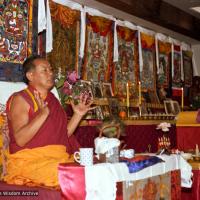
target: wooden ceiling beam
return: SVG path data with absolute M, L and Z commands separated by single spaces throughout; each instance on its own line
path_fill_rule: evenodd
M 200 19 L 185 12 L 161 0 L 95 0 L 97 1 L 127 13 L 151 22 L 164 27 L 192 38 L 200 41 Z

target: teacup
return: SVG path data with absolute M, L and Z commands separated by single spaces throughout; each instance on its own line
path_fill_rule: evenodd
M 135 157 L 134 156 L 134 149 L 129 149 L 125 150 L 121 150 L 120 153 L 120 157 L 131 158 Z
M 75 152 L 74 154 L 74 158 L 76 162 L 81 163 L 79 164 L 85 166 L 89 166 L 93 165 L 93 148 L 80 148 L 79 151 Z

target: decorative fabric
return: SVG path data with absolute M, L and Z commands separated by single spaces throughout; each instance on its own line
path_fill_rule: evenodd
M 4 181 L 5 181 L 9 184 L 21 185 L 36 186 L 59 187 L 58 178 L 58 167 L 59 163 L 65 163 L 73 161 L 73 157 L 66 153 L 66 147 L 62 145 L 50 145 L 48 146 L 35 148 L 33 149 L 24 149 L 8 156 L 7 167 L 7 173 L 4 177 Z
M 177 194 L 172 195 L 178 199 L 180 199 L 180 174 L 178 172 L 174 174 L 170 172 L 177 169 L 184 169 L 183 163 L 179 164 L 179 158 L 182 158 L 177 155 L 163 155 L 159 157 L 167 162 L 163 163 L 159 163 L 152 167 L 147 168 L 144 170 L 131 174 L 128 171 L 127 167 L 125 163 L 117 163 L 113 164 L 107 163 L 102 163 L 96 164 L 92 166 L 77 166 L 77 164 L 73 164 L 69 163 L 60 165 L 61 169 L 59 169 L 59 177 L 61 189 L 66 199 L 76 199 L 75 197 L 79 197 L 78 199 L 95 200 L 99 199 L 103 200 L 107 200 L 116 199 L 116 182 L 123 182 L 123 199 L 140 199 L 138 200 L 147 199 L 145 200 L 154 199 L 171 199 L 171 192 L 177 192 Z M 102 180 L 102 174 L 104 174 L 104 178 Z M 135 193 L 138 196 L 134 196 Z M 181 174 L 184 173 L 182 170 Z M 178 176 L 175 177 L 171 178 L 173 176 Z M 73 180 L 75 181 L 73 185 Z M 175 186 L 176 183 L 177 189 Z M 172 190 L 171 185 L 173 188 Z
M 148 35 L 144 33 L 141 33 L 141 38 L 142 52 L 143 62 L 143 66 L 144 67 L 140 68 L 140 74 L 141 86 L 143 90 L 149 90 L 154 91 L 156 88 L 156 82 L 155 63 L 155 40 L 154 36 Z
M 119 61 L 114 64 L 113 73 L 113 89 L 116 96 L 125 98 L 126 96 L 126 84 L 129 83 L 133 85 L 135 85 L 135 87 L 130 87 L 130 98 L 138 99 L 137 98 L 136 94 L 139 92 L 135 92 L 134 89 L 138 83 L 138 76 L 139 68 L 138 63 L 139 65 L 138 56 L 138 32 L 122 26 L 117 26 L 118 49 L 119 57 L 118 55 L 118 60 Z
M 183 199 L 181 197 L 181 174 L 180 170 L 173 170 L 175 171 L 171 171 L 171 200 L 179 200 Z
M 67 71 L 71 71 L 76 70 L 80 75 L 80 71 L 78 63 L 79 48 L 80 42 L 79 38 L 80 26 L 80 11 L 74 10 L 70 8 L 56 3 L 52 1 L 50 1 L 50 7 L 52 20 L 53 32 L 53 50 L 49 53 L 47 57 L 51 64 L 53 66 L 58 77 L 62 75 L 65 77 L 67 73 Z
M 46 18 L 45 3 L 43 0 L 38 0 L 38 33 L 39 33 L 46 29 L 46 22 L 47 24 Z
M 181 78 L 181 50 L 179 45 L 174 45 L 174 48 L 172 54 L 173 52 L 173 58 L 172 63 L 173 61 L 172 74 L 172 88 L 178 88 L 182 87 Z
M 10 139 L 10 153 L 14 153 L 25 148 L 33 148 L 40 147 L 48 145 L 65 145 L 68 153 L 72 154 L 73 152 L 78 150 L 79 146 L 78 142 L 76 140 L 74 135 L 68 137 L 67 132 L 67 116 L 64 110 L 60 104 L 58 100 L 50 91 L 45 100 L 47 103 L 48 101 L 48 106 L 50 110 L 50 114 L 43 125 L 38 131 L 36 135 L 26 144 L 22 147 L 18 146 L 16 143 L 13 133 L 13 131 L 10 120 L 8 120 L 9 131 Z M 30 106 L 29 115 L 29 120 L 32 120 L 36 115 L 37 117 L 38 112 L 33 94 L 34 88 L 30 87 L 28 87 L 28 93 L 27 90 L 23 90 L 14 94 L 15 95 L 21 95 Z M 9 106 L 12 102 L 12 95 L 11 97 L 8 101 L 7 108 L 7 112 L 9 112 Z
M 185 87 L 190 87 L 192 84 L 193 72 L 192 57 L 192 52 L 190 51 L 183 51 L 183 63 L 184 79 L 184 83 Z
M 47 4 L 46 9 L 46 18 L 47 22 L 46 29 L 46 51 L 47 53 L 52 51 L 53 47 L 52 41 L 53 39 L 52 27 L 51 16 L 49 4 L 49 0 L 46 0 L 46 6 Z
M 0 33 L 0 80 L 17 81 L 22 81 L 22 71 L 21 66 L 24 60 L 31 54 L 35 51 L 36 44 L 37 44 L 34 38 L 37 38 L 37 31 L 34 31 L 33 18 L 33 12 L 35 12 L 37 5 L 33 5 L 33 0 L 4 0 L 1 2 L 0 17 L 1 24 Z M 37 19 L 37 13 L 34 17 Z
M 163 160 L 155 156 L 137 156 L 135 157 L 130 159 L 126 158 L 127 159 L 123 158 L 122 157 L 121 162 L 125 162 L 129 170 L 129 173 L 132 173 L 137 172 L 147 167 L 151 166 L 160 162 L 164 162 Z
M 9 134 L 6 114 L 5 110 L 5 106 L 1 104 L 0 105 L 0 181 L 6 173 L 6 164 L 7 158 L 9 154 Z
M 76 165 L 75 163 L 71 164 L 69 163 L 67 164 L 59 164 L 58 170 L 58 174 L 59 182 L 63 195 L 65 198 L 63 199 L 81 199 L 85 199 L 86 195 L 85 184 L 85 168 L 84 166 Z
M 171 44 L 167 42 L 158 41 L 159 60 L 159 65 L 157 69 L 157 87 L 162 88 L 160 87 L 167 88 L 169 87 L 169 82 L 170 66 L 170 62 Z
M 86 34 L 85 53 L 83 71 L 83 80 L 103 81 L 105 82 L 110 81 L 110 72 L 112 63 L 113 51 L 113 36 L 114 22 L 105 18 L 96 16 L 90 16 L 88 13 L 86 16 Z
M 180 174 L 180 173 L 179 169 L 174 171 L 170 172 L 157 176 L 142 180 L 135 181 L 128 184 L 126 184 L 124 195 L 125 199 L 131 199 L 144 200 L 157 199 L 176 200 L 180 200 L 181 198 Z
M 115 200 L 116 198 L 116 191 L 117 173 L 115 168 L 114 165 L 108 164 L 106 163 L 98 164 L 91 166 L 86 166 L 86 167 L 75 164 L 68 163 L 66 164 L 60 164 L 58 170 L 59 168 L 58 174 L 59 172 L 59 181 L 62 192 L 66 200 L 68 199 L 79 200 L 77 199 L 84 200 Z M 102 173 L 104 176 L 103 180 L 102 178 Z
M 85 174 L 86 192 L 86 196 L 85 200 L 116 200 L 116 193 L 117 189 L 116 184 L 119 180 L 120 182 L 118 174 L 123 174 L 123 171 L 128 171 L 125 165 L 120 165 L 120 163 L 113 164 L 107 163 L 100 163 L 93 166 L 86 166 L 85 169 Z M 104 175 L 103 179 L 102 175 Z
M 140 72 L 139 74 L 141 83 L 142 97 L 142 101 L 143 101 L 154 104 L 155 103 L 159 103 L 159 100 L 156 91 L 156 75 L 155 56 L 155 39 L 154 35 L 149 35 L 145 33 L 142 32 L 140 33 L 141 43 L 142 57 L 143 63 L 140 67 Z

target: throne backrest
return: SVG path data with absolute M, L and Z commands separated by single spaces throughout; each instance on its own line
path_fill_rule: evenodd
M 21 82 L 10 82 L 0 81 L 0 103 L 4 105 L 5 105 L 9 97 L 15 92 L 17 92 L 27 87 L 27 85 L 25 83 Z M 52 92 L 55 96 L 58 100 L 59 98 L 59 96 L 57 91 L 55 87 L 52 90 Z

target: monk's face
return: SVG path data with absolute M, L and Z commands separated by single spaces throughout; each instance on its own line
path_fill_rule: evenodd
M 35 67 L 36 68 L 32 70 L 30 75 L 30 79 L 29 79 L 31 84 L 37 88 L 38 87 L 42 89 L 48 89 L 46 90 L 52 89 L 52 88 L 54 85 L 54 76 L 52 68 L 50 64 L 47 60 L 43 59 L 37 59 L 34 61 Z

